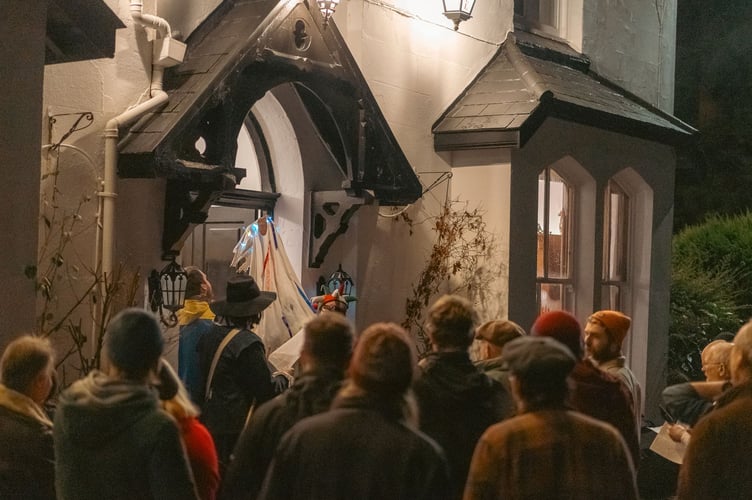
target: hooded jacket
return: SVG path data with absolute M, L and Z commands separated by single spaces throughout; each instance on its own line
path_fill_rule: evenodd
M 515 410 L 511 395 L 500 383 L 493 380 L 476 368 L 465 351 L 451 352 L 431 352 L 418 364 L 421 370 L 413 387 L 419 405 L 420 429 L 439 444 L 443 449 L 449 462 L 451 486 L 454 498 L 461 497 L 473 452 L 480 437 L 489 426 L 513 415 Z
M 196 495 L 193 479 L 180 437 L 180 432 L 174 420 L 159 408 L 156 393 L 148 386 L 135 382 L 112 379 L 100 372 L 95 371 L 75 383 L 61 394 L 54 424 L 56 486 L 59 499 L 93 500 L 120 499 L 195 499 Z

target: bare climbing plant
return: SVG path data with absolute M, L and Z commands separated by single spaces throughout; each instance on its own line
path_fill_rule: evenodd
M 122 264 L 109 276 L 104 276 L 99 265 L 87 263 L 86 255 L 98 224 L 97 213 L 96 181 L 89 183 L 93 186 L 87 194 L 81 183 L 68 181 L 67 188 L 77 188 L 75 194 L 67 193 L 60 166 L 61 144 L 49 149 L 44 167 L 40 197 L 40 241 L 36 265 L 28 265 L 25 271 L 28 278 L 34 280 L 37 294 L 36 335 L 51 338 L 59 353 L 58 366 L 62 386 L 100 367 L 104 333 L 112 315 L 120 309 L 134 304 L 140 281 L 139 272 L 128 272 Z M 68 166 L 65 175 L 74 176 L 81 173 Z M 67 377 L 69 369 L 74 372 Z
M 411 288 L 411 295 L 406 299 L 405 316 L 402 324 L 416 339 L 419 352 L 422 356 L 430 350 L 430 342 L 424 329 L 424 312 L 434 298 L 443 293 L 462 295 L 471 300 L 478 310 L 491 317 L 498 317 L 500 313 L 500 283 L 505 271 L 503 263 L 499 259 L 498 243 L 494 234 L 488 230 L 483 211 L 477 208 L 469 209 L 467 201 L 454 200 L 444 204 L 438 216 L 427 219 L 431 221 L 435 239 L 425 265 Z M 403 211 L 398 219 L 408 224 L 411 234 L 415 222 Z

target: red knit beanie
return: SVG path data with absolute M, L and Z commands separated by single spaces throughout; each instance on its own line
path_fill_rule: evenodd
M 581 359 L 583 355 L 582 337 L 580 324 L 574 316 L 567 312 L 563 311 L 552 311 L 541 314 L 532 326 L 531 335 L 550 337 L 555 339 L 568 347 L 577 359 Z

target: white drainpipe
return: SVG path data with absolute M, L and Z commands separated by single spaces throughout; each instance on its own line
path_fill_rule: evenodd
M 168 98 L 162 87 L 164 68 L 152 65 L 152 71 L 150 89 L 150 98 L 143 102 L 108 121 L 105 127 L 105 156 L 103 190 L 98 195 L 103 198 L 102 211 L 102 274 L 105 279 L 111 279 L 113 270 L 113 264 L 115 232 L 115 207 L 118 153 L 117 148 L 119 133 L 119 127 L 128 125 L 133 123 L 145 114 L 154 110 L 166 103 Z M 133 21 L 139 25 L 156 29 L 164 39 L 171 37 L 171 28 L 165 19 L 142 13 L 143 5 L 141 0 L 131 0 L 130 10 Z

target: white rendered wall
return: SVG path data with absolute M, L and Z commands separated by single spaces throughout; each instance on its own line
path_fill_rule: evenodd
M 406 0 L 350 0 L 340 3 L 334 18 L 405 154 L 425 187 L 450 168 L 452 157 L 435 154 L 431 125 L 489 61 L 512 28 L 512 0 L 478 0 L 473 18 L 461 24 L 457 32 L 441 12 L 441 2 Z M 357 256 L 338 242 L 331 250 L 342 255 L 344 267 L 357 268 L 358 304 L 358 327 L 379 320 L 402 321 L 406 296 L 422 268 L 434 237 L 429 219 L 437 214 L 446 200 L 441 186 L 405 211 L 414 222 L 412 237 L 406 224 L 388 216 L 392 211 L 385 207 L 362 207 L 354 217 L 347 241 L 357 243 Z M 622 10 L 613 0 L 606 1 L 615 15 L 594 0 L 570 0 L 570 16 L 579 8 L 576 2 L 585 1 L 581 31 L 583 51 L 594 59 L 594 68 L 646 99 L 668 109 L 672 100 L 673 64 L 673 49 L 666 49 L 660 58 L 657 49 L 673 41 L 675 1 L 660 4 L 669 12 L 661 21 L 661 30 L 650 22 L 651 9 Z M 101 165 L 102 161 L 104 123 L 137 102 L 148 85 L 149 58 L 139 56 L 138 46 L 145 41 L 145 34 L 136 36 L 128 10 L 129 0 L 105 0 L 128 27 L 118 31 L 115 58 L 46 67 L 44 107 L 54 113 L 88 111 L 95 113 L 94 126 L 69 138 L 72 143 L 83 148 Z M 300 165 L 299 149 L 280 144 L 271 154 L 282 156 L 273 162 L 278 169 L 277 186 L 282 193 L 276 215 L 287 219 L 279 225 L 291 255 L 297 240 L 301 248 L 307 243 L 306 218 L 286 214 L 305 214 L 306 190 L 296 165 Z M 185 38 L 217 4 L 218 0 L 147 0 L 143 12 L 162 15 Z M 159 265 L 160 241 L 154 241 L 150 251 L 141 246 L 142 255 L 129 251 L 127 255 L 145 270 Z M 143 203 L 154 207 L 155 224 L 161 224 L 163 198 L 150 190 L 141 194 Z M 576 42 L 578 35 L 576 19 L 568 21 L 570 35 Z M 139 234 L 125 234 L 117 239 L 138 238 Z M 118 203 L 116 221 L 122 217 L 122 204 Z M 646 36 L 633 35 L 637 29 L 648 30 Z M 65 132 L 61 122 L 53 133 Z M 597 24 L 600 19 L 612 28 Z M 635 21 L 627 22 L 629 11 Z M 270 111 L 267 121 L 277 112 Z
M 584 0 L 582 51 L 591 58 L 593 70 L 668 113 L 673 113 L 674 99 L 675 48 L 677 0 L 656 0 L 652 2 L 641 0 Z
M 407 0 L 352 0 L 340 3 L 334 20 L 346 40 L 399 143 L 425 187 L 450 169 L 450 160 L 439 156 L 433 149 L 432 124 L 487 63 L 512 28 L 512 1 L 493 0 L 477 2 L 472 20 L 461 23 L 458 31 L 454 31 L 452 23 L 442 15 L 441 2 L 419 2 Z M 405 301 L 424 266 L 435 236 L 431 228 L 432 220 L 446 201 L 446 185 L 441 185 L 405 211 L 415 223 L 412 237 L 406 224 L 388 216 L 393 211 L 385 207 L 363 207 L 358 212 L 359 243 L 358 270 L 359 279 L 358 326 L 364 326 L 378 320 L 402 321 L 405 311 Z
M 486 228 L 493 236 L 495 243 L 495 250 L 486 265 L 490 268 L 499 270 L 498 280 L 493 283 L 488 295 L 493 297 L 479 313 L 481 321 L 493 320 L 507 317 L 507 304 L 510 231 L 509 222 L 511 165 L 507 162 L 490 165 L 474 165 L 452 168 L 451 190 L 453 199 L 468 200 L 468 209 L 471 210 L 477 207 L 484 217 Z M 503 152 L 499 157 L 508 157 L 508 152 Z

